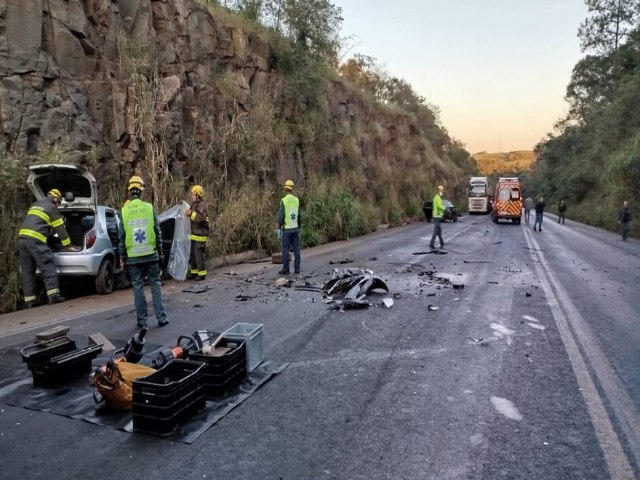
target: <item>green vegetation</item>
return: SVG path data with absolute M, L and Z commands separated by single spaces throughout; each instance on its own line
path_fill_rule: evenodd
M 533 195 L 544 195 L 550 205 L 556 205 L 562 198 L 569 204 L 568 215 L 580 221 L 617 231 L 617 213 L 624 200 L 628 200 L 637 218 L 638 208 L 634 201 L 640 197 L 640 84 L 640 2 L 636 0 L 623 2 L 599 0 L 587 0 L 589 15 L 580 28 L 579 33 L 582 46 L 587 55 L 575 65 L 566 98 L 570 106 L 569 115 L 558 124 L 555 132 L 551 133 L 535 147 L 537 160 L 525 178 L 527 189 Z M 640 224 L 636 221 L 631 224 L 631 236 L 640 236 Z

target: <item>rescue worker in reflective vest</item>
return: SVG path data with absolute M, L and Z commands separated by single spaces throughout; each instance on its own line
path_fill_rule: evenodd
M 300 220 L 299 199 L 291 193 L 295 185 L 292 180 L 287 180 L 284 185 L 286 195 L 281 199 L 278 217 L 278 227 L 280 231 L 282 246 L 283 269 L 277 273 L 282 275 L 286 275 L 290 274 L 289 250 L 293 245 L 294 255 L 294 270 L 295 274 L 300 274 L 300 250 L 299 246 L 300 236 L 300 228 L 301 224 Z
M 190 267 L 189 278 L 199 281 L 205 280 L 207 272 L 206 261 L 206 245 L 209 233 L 209 225 L 204 194 L 203 187 L 199 185 L 195 185 L 191 188 L 190 207 L 185 213 L 190 220 L 191 230 L 190 238 L 191 242 L 190 259 Z
M 122 216 L 123 228 L 120 234 L 119 251 L 121 268 L 127 267 L 133 288 L 138 327 L 146 326 L 148 318 L 147 303 L 144 291 L 144 281 L 146 276 L 150 286 L 155 316 L 159 326 L 166 326 L 168 322 L 163 301 L 161 285 L 161 269 L 160 264 L 163 260 L 161 234 L 157 217 L 152 205 L 141 200 L 141 194 L 144 189 L 144 181 L 138 176 L 131 176 L 127 186 L 129 200 L 122 209 Z
M 442 236 L 442 230 L 441 226 L 445 209 L 441 196 L 442 197 L 445 188 L 441 185 L 437 186 L 438 193 L 433 197 L 432 217 L 434 221 L 434 227 L 430 244 L 430 249 L 435 249 L 435 244 L 436 236 L 439 240 L 440 244 L 440 248 L 444 247 L 444 242 Z
M 48 302 L 50 304 L 63 302 L 65 298 L 60 295 L 58 276 L 53 252 L 47 244 L 47 239 L 54 231 L 58 236 L 61 244 L 68 250 L 73 250 L 70 239 L 65 227 L 63 218 L 58 208 L 62 200 L 61 192 L 54 188 L 49 191 L 45 199 L 37 201 L 30 207 L 19 231 L 18 247 L 22 286 L 26 309 L 35 306 L 37 298 L 36 270 L 39 269 L 45 285 Z

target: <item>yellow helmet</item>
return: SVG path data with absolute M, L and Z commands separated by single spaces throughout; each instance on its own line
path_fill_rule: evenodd
M 201 198 L 203 198 L 204 194 L 204 191 L 202 186 L 198 185 L 193 185 L 190 192 Z
M 287 190 L 292 190 L 294 186 L 294 184 L 292 180 L 286 180 L 284 184 L 284 188 Z
M 144 182 L 142 178 L 138 176 L 132 176 L 129 180 L 127 189 L 128 191 L 134 188 L 135 188 L 141 191 L 144 190 Z
M 437 188 L 438 191 L 444 191 L 444 187 L 442 185 L 438 185 Z
M 62 197 L 61 192 L 57 189 L 53 188 L 55 189 L 51 189 L 47 194 L 47 196 L 49 196 L 57 200 L 61 201 Z

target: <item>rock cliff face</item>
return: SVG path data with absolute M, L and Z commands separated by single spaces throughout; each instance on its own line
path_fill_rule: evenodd
M 128 175 L 150 150 L 149 140 L 160 136 L 167 163 L 172 172 L 187 176 L 192 170 L 195 153 L 207 150 L 223 125 L 228 124 L 235 115 L 251 112 L 253 99 L 266 98 L 275 106 L 278 116 L 287 116 L 282 100 L 285 79 L 274 69 L 272 51 L 264 39 L 238 27 L 221 25 L 204 7 L 189 0 L 0 0 L 0 140 L 9 151 L 24 151 L 37 154 L 55 143 L 77 161 L 84 162 L 91 155 L 98 174 L 109 165 L 117 165 L 120 177 Z M 357 124 L 374 122 L 386 132 L 378 138 L 363 136 L 355 142 L 361 155 L 397 161 L 400 155 L 423 155 L 428 146 L 404 114 L 381 115 L 349 93 L 340 82 L 332 82 L 327 103 L 336 124 L 350 128 Z M 302 177 L 305 171 L 304 160 L 295 155 L 295 147 L 272 151 L 270 170 L 279 181 L 283 175 Z M 223 75 L 226 80 L 225 92 L 217 80 Z M 404 151 L 396 147 L 401 136 Z

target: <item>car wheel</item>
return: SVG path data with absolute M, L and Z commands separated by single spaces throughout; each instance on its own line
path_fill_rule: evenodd
M 452 222 L 454 222 L 454 223 L 458 221 L 458 216 L 457 214 L 453 214 L 452 217 Z
M 95 280 L 95 284 L 97 293 L 102 294 L 108 294 L 113 291 L 114 283 L 114 271 L 113 262 L 110 258 L 105 258 L 99 268 L 98 274 Z

